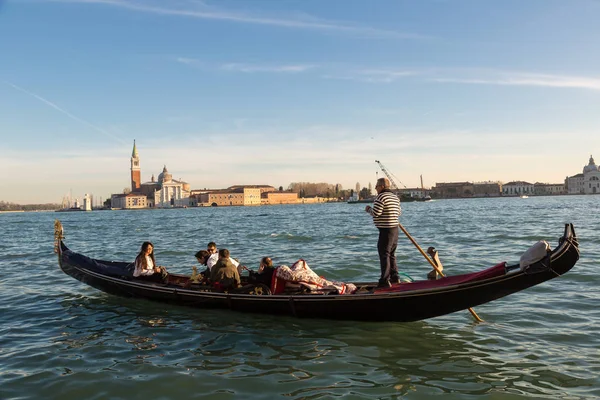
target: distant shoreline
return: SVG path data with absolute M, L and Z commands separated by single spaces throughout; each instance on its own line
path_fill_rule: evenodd
M 292 206 L 297 205 L 318 204 L 341 203 L 353 204 L 358 203 L 363 203 L 364 201 L 355 202 L 339 201 L 323 201 L 325 202 L 313 203 L 297 203 L 275 204 L 253 205 L 246 206 L 242 205 L 224 206 L 214 207 L 214 208 L 233 207 L 252 207 L 271 206 L 290 205 Z M 492 196 L 470 197 L 457 197 L 431 198 L 435 201 L 446 200 L 462 200 L 485 199 L 516 198 L 520 198 L 520 195 L 512 195 L 508 196 Z M 89 210 L 92 211 L 109 211 L 132 210 L 154 210 L 171 209 L 186 208 L 190 209 L 199 208 L 213 208 L 209 206 L 190 206 L 186 207 L 162 208 L 135 208 L 137 209 L 117 208 L 109 209 L 105 208 Z M 580 196 L 596 195 L 600 195 L 600 193 L 591 194 L 571 193 L 567 193 L 565 194 L 550 194 L 528 195 L 529 198 L 544 197 Z M 11 213 L 34 212 L 55 212 L 58 210 L 50 209 L 40 209 L 36 210 L 0 210 L 0 213 Z

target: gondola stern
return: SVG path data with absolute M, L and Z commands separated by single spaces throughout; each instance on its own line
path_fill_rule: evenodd
M 579 259 L 580 255 L 579 244 L 573 223 L 565 223 L 564 234 L 559 238 L 557 247 L 552 252 L 550 256 L 551 260 L 551 268 L 553 272 L 560 276 L 571 270 Z

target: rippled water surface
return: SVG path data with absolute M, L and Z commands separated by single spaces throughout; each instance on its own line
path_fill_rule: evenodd
M 191 273 L 195 252 L 213 240 L 247 265 L 256 267 L 261 256 L 272 255 L 276 264 L 289 264 L 302 256 L 318 274 L 341 280 L 376 280 L 379 272 L 376 249 L 377 233 L 361 204 L 329 204 L 288 206 L 128 211 L 99 211 L 87 213 L 28 213 L 0 214 L 0 313 L 0 399 L 105 399 L 246 398 L 261 399 L 381 398 L 512 399 L 537 397 L 543 399 L 587 399 L 600 398 L 600 281 L 598 277 L 600 254 L 600 196 L 567 196 L 561 197 L 455 200 L 403 204 L 402 223 L 423 247 L 435 246 L 449 275 L 479 270 L 502 261 L 515 262 L 530 245 L 543 238 L 555 246 L 566 222 L 574 222 L 582 255 L 572 272 L 544 284 L 476 308 L 484 323 L 475 324 L 467 311 L 415 323 L 364 323 L 298 319 L 193 309 L 111 296 L 89 287 L 61 273 L 53 253 L 53 220 L 61 218 L 69 248 L 96 258 L 133 261 L 142 241 L 153 241 L 158 261 L 174 272 Z M 421 280 L 429 270 L 428 264 L 406 238 L 401 236 L 398 251 L 402 271 Z

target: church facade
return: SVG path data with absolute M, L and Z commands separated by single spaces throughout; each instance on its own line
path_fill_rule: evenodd
M 600 168 L 596 165 L 592 156 L 590 156 L 588 164 L 583 169 L 582 173 L 567 178 L 565 179 L 569 194 L 596 194 L 600 193 Z
M 135 140 L 130 161 L 131 192 L 122 194 L 113 194 L 111 197 L 112 208 L 123 208 L 127 209 L 142 208 L 165 208 L 188 207 L 190 200 L 190 187 L 188 183 L 180 180 L 174 180 L 165 165 L 157 180 L 152 176 L 150 181 L 146 182 L 142 182 L 141 177 L 141 168 L 140 159 Z

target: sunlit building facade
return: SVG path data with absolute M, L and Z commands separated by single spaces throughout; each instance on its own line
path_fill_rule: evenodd
M 569 177 L 565 178 L 568 194 L 596 194 L 600 193 L 600 169 L 595 163 L 594 159 L 590 154 L 588 165 L 584 166 L 582 173 Z

